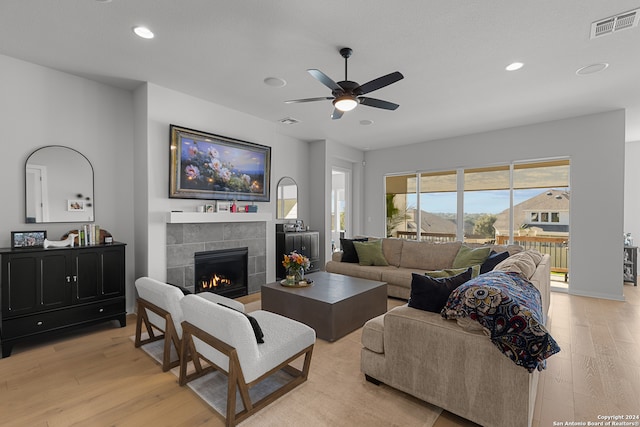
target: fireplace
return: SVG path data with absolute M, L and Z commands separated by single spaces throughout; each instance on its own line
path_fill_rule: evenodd
M 195 270 L 194 279 L 195 293 L 206 291 L 213 292 L 231 298 L 248 295 L 248 247 L 237 248 L 200 252 L 194 254 L 194 264 Z

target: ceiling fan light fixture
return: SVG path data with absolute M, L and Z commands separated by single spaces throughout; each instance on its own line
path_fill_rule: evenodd
M 344 95 L 337 98 L 333 101 L 335 108 L 343 112 L 351 111 L 359 104 L 358 100 L 354 96 L 348 95 Z

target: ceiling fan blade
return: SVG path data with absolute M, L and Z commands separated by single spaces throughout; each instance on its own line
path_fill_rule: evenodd
M 312 102 L 319 101 L 335 99 L 332 97 L 316 97 L 314 98 L 299 99 L 293 100 L 289 100 L 283 102 L 287 103 L 299 103 Z
M 378 78 L 370 81 L 360 86 L 358 94 L 365 94 L 379 89 L 389 85 L 398 81 L 404 78 L 404 77 L 401 73 L 396 71 L 387 75 Z
M 378 99 L 366 97 L 358 97 L 360 104 L 383 109 L 389 110 L 393 110 L 397 109 L 400 105 L 393 103 Z
M 333 120 L 340 119 L 343 115 L 344 113 L 341 111 L 337 109 L 334 109 L 333 113 L 332 113 L 331 117 Z
M 335 81 L 319 70 L 315 69 L 308 69 L 307 72 L 316 79 L 329 88 L 333 91 L 343 92 L 343 88 L 338 85 Z

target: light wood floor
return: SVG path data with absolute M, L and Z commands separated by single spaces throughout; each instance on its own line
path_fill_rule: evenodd
M 130 339 L 134 332 L 135 318 L 132 314 L 125 328 L 115 327 L 116 323 L 109 323 L 79 330 L 51 340 L 16 344 L 12 357 L 0 360 L 0 426 L 62 426 L 79 425 L 102 426 L 222 426 L 224 421 L 186 387 L 178 387 L 174 374 L 161 372 L 160 367 L 141 350 L 135 349 Z M 640 415 L 640 291 L 627 283 L 623 289 L 627 302 L 618 302 L 552 293 L 549 328 L 563 351 L 549 359 L 547 368 L 541 375 L 534 419 L 534 426 L 554 426 L 553 421 L 598 421 L 598 415 Z M 333 344 L 323 343 L 330 355 L 332 346 L 343 345 L 356 360 L 345 360 L 339 356 L 332 360 L 323 362 L 315 353 L 311 371 L 317 362 L 340 369 L 336 364 L 346 364 L 358 369 L 359 335 L 358 331 Z M 476 425 L 444 411 L 436 422 L 435 427 L 468 426 Z M 395 424 L 394 414 L 380 414 L 380 425 Z M 259 295 L 253 295 L 242 299 L 253 308 L 259 307 Z M 401 301 L 389 299 L 389 306 L 401 305 Z M 357 397 L 353 397 L 353 410 L 357 412 Z M 398 399 L 411 401 L 411 397 L 400 395 Z M 354 425 L 346 420 L 340 425 Z

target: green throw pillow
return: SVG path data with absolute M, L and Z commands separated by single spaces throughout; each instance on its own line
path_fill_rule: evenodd
M 443 278 L 452 277 L 465 272 L 468 270 L 468 267 L 464 268 L 457 268 L 438 270 L 424 272 L 426 273 L 424 274 L 433 278 Z M 471 278 L 474 278 L 478 276 L 480 271 L 480 265 L 471 266 L 472 270 L 472 274 Z
M 473 248 L 463 245 L 459 250 L 454 260 L 452 267 L 455 268 L 466 268 L 481 264 L 489 257 L 491 250 L 491 246 L 483 247 Z
M 354 241 L 353 243 L 357 253 L 358 254 L 359 264 L 365 266 L 387 266 L 389 265 L 384 256 L 382 250 L 382 240 L 376 240 L 378 241 L 360 242 Z

